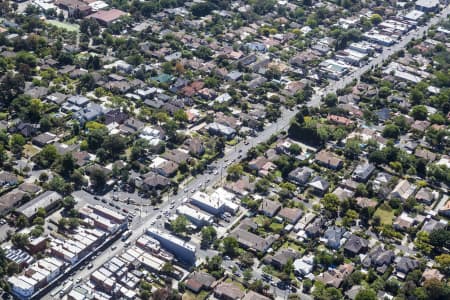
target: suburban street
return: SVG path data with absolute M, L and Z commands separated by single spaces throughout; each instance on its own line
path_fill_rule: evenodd
M 139 211 L 134 210 L 136 216 L 130 226 L 132 234 L 127 240 L 133 244 L 139 236 L 145 233 L 146 229 L 152 226 L 162 226 L 157 216 L 169 210 L 171 215 L 185 198 L 189 197 L 194 191 L 207 189 L 214 186 L 226 176 L 226 170 L 228 166 L 244 157 L 250 148 L 269 139 L 273 135 L 278 133 L 283 130 L 287 130 L 293 117 L 298 113 L 297 109 L 290 110 L 281 108 L 281 116 L 276 122 L 269 125 L 255 137 L 249 137 L 245 140 L 241 140 L 236 146 L 228 147 L 224 154 L 224 156 L 212 164 L 218 171 L 213 173 L 203 173 L 194 178 L 185 185 L 181 185 L 176 195 L 163 195 L 164 202 L 159 205 L 159 210 L 154 210 L 150 207 L 146 206 L 146 210 L 141 217 Z M 378 57 L 374 58 L 366 65 L 356 70 L 340 80 L 331 82 L 329 86 L 316 92 L 305 106 L 312 107 L 320 107 L 322 96 L 331 93 L 343 88 L 348 84 L 354 80 L 358 80 L 364 73 L 375 67 L 380 66 L 392 55 L 396 52 L 404 48 L 413 38 L 421 38 L 429 27 L 436 24 L 450 13 L 450 6 L 447 6 L 442 12 L 434 17 L 424 26 L 410 32 L 403 37 L 399 42 L 383 51 Z M 90 273 L 101 266 L 115 256 L 119 255 L 125 249 L 125 243 L 119 239 L 107 250 L 96 257 L 92 262 L 93 267 L 89 269 L 85 268 L 77 272 L 74 276 L 75 279 L 81 278 L 83 280 L 88 279 Z M 285 291 L 275 290 L 277 298 L 285 298 Z M 131 213 L 131 206 L 125 205 L 120 208 L 126 207 Z M 256 278 L 260 277 L 259 272 L 253 272 Z M 52 299 L 49 294 L 42 299 Z M 115 202 L 121 205 L 123 203 Z M 101 204 L 98 200 L 96 203 Z M 172 209 L 169 207 L 173 205 Z

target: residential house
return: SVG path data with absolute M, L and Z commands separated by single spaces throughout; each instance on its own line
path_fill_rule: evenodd
M 276 268 L 281 269 L 290 261 L 292 262 L 300 257 L 300 253 L 292 249 L 288 248 L 286 249 L 281 249 L 276 252 L 273 256 L 269 258 L 271 264 Z
M 300 186 L 305 186 L 312 175 L 314 171 L 310 168 L 306 167 L 299 167 L 291 171 L 288 175 L 288 179 L 293 182 Z
M 421 229 L 423 231 L 428 232 L 426 233 L 431 233 L 432 231 L 446 229 L 448 225 L 448 221 L 442 219 L 438 221 L 430 218 L 430 219 L 425 222 Z
M 312 187 L 314 192 L 317 194 L 322 195 L 324 195 L 328 190 L 330 185 L 329 185 L 328 181 L 319 176 L 316 176 L 312 181 L 308 183 L 308 186 Z
M 201 139 L 197 138 L 192 138 L 188 140 L 187 140 L 185 144 L 188 146 L 189 153 L 193 156 L 196 157 L 201 157 L 205 152 L 205 148 Z
M 343 160 L 333 153 L 325 150 L 323 150 L 316 154 L 315 159 L 318 164 L 331 169 L 336 170 L 340 169 L 343 165 Z
M 47 191 L 42 194 L 36 197 L 18 208 L 17 208 L 16 212 L 21 214 L 30 219 L 34 217 L 38 210 L 38 208 L 44 208 L 47 213 L 51 212 L 54 209 L 59 205 L 60 201 L 63 197 L 58 193 L 54 191 Z
M 167 178 L 159 174 L 152 171 L 147 173 L 143 176 L 143 180 L 138 180 L 140 179 L 136 178 L 137 182 L 136 182 L 138 186 L 142 189 L 147 191 L 156 190 L 162 190 L 170 185 L 171 183 L 170 179 Z
M 49 132 L 45 132 L 32 138 L 32 143 L 37 146 L 39 147 L 43 147 L 46 145 L 56 142 L 58 139 L 58 137 L 54 134 Z
M 409 197 L 413 196 L 414 193 L 416 189 L 416 186 L 405 179 L 401 179 L 392 191 L 389 196 L 390 199 L 399 199 L 403 201 L 406 201 Z
M 324 228 L 325 224 L 325 219 L 321 217 L 318 217 L 312 222 L 306 226 L 305 231 L 308 237 L 311 238 L 316 238 L 320 236 Z
M 384 274 L 387 268 L 390 267 L 393 262 L 395 258 L 395 253 L 391 250 L 386 250 L 381 246 L 379 246 L 374 249 L 371 250 L 368 254 L 362 261 L 362 265 L 366 268 L 374 267 L 378 273 L 383 274 Z
M 14 186 L 18 184 L 19 180 L 18 178 L 15 174 L 5 171 L 0 171 L 0 187 L 10 186 Z
M 323 237 L 326 241 L 326 245 L 329 247 L 333 249 L 338 249 L 340 248 L 342 243 L 343 243 L 344 233 L 346 232 L 345 228 L 341 227 L 333 226 L 334 227 L 329 227 L 325 232 Z
M 294 274 L 297 276 L 302 276 L 306 277 L 311 274 L 314 268 L 314 258 L 312 255 L 308 255 L 294 261 L 293 265 L 294 267 Z
M 195 293 L 199 293 L 202 290 L 210 290 L 212 287 L 215 281 L 216 281 L 214 277 L 207 273 L 202 271 L 194 271 L 188 278 L 185 283 L 186 288 L 187 288 Z
M 431 205 L 435 200 L 439 198 L 439 192 L 433 190 L 428 187 L 422 187 L 417 193 L 415 196 L 416 200 L 427 205 Z
M 259 207 L 259 212 L 260 212 L 266 216 L 269 217 L 274 217 L 278 212 L 281 208 L 281 204 L 279 202 L 270 200 L 268 199 L 263 199 Z
M 367 251 L 368 245 L 368 241 L 356 235 L 352 234 L 348 239 L 344 246 L 344 252 L 347 256 L 352 257 L 359 254 L 364 252 Z
M 416 220 L 413 218 L 407 215 L 408 214 L 404 212 L 398 216 L 393 223 L 394 230 L 395 229 L 401 231 L 405 231 L 409 229 L 414 225 L 416 224 Z
M 435 280 L 441 281 L 446 277 L 436 269 L 432 269 L 428 268 L 423 272 L 422 276 L 422 280 L 424 281 Z
M 375 166 L 372 164 L 365 162 L 367 163 L 358 164 L 352 175 L 352 179 L 359 182 L 367 182 L 367 181 L 375 170 Z
M 253 291 L 249 290 L 246 294 L 242 300 L 269 300 L 271 299 L 267 297 Z
M 316 275 L 316 280 L 320 281 L 326 285 L 332 286 L 336 288 L 339 288 L 343 281 L 353 272 L 354 268 L 353 264 L 345 264 L 341 265 L 335 269 L 331 269 L 317 276 Z
M 291 224 L 294 224 L 298 222 L 302 215 L 302 211 L 300 210 L 301 209 L 295 208 L 283 207 L 278 214 L 278 216 L 285 220 L 287 222 Z
M 327 117 L 327 121 L 338 125 L 348 126 L 352 126 L 354 122 L 351 120 L 345 117 L 336 115 L 328 115 Z
M 412 271 L 416 269 L 420 266 L 420 262 L 415 259 L 405 256 L 403 256 L 398 260 L 395 268 L 397 277 L 401 279 L 405 279 L 407 274 Z
M 141 131 L 144 127 L 145 125 L 146 124 L 134 118 L 130 118 L 127 120 L 119 127 L 122 133 L 125 134 L 132 134 Z
M 240 287 L 232 283 L 223 282 L 217 286 L 214 290 L 214 295 L 217 299 L 224 300 L 240 300 L 245 296 L 245 292 L 240 289 Z

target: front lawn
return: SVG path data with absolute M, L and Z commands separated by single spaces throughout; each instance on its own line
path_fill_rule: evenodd
M 392 225 L 393 220 L 394 216 L 394 210 L 393 210 L 388 206 L 383 204 L 375 211 L 374 216 L 379 216 L 381 221 L 381 224 L 388 225 Z

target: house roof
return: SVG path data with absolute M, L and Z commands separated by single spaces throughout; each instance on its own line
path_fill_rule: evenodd
M 205 272 L 200 271 L 196 271 L 191 274 L 186 282 L 186 287 L 194 291 L 198 291 L 204 288 L 211 288 L 211 287 L 215 281 L 215 278 L 209 274 Z
M 329 188 L 329 184 L 326 180 L 319 176 L 316 176 L 308 185 L 317 189 L 321 191 L 325 191 Z
M 122 11 L 118 9 L 111 9 L 109 10 L 100 10 L 95 13 L 88 16 L 89 18 L 93 18 L 105 23 L 109 23 L 113 22 L 117 20 L 121 17 L 127 15 L 127 13 Z
M 271 299 L 267 297 L 253 291 L 249 291 L 244 297 L 242 300 L 269 300 Z
M 214 291 L 217 296 L 221 298 L 223 297 L 229 299 L 233 299 L 237 300 L 243 298 L 245 294 L 238 286 L 232 283 L 223 282 L 217 286 Z
M 367 248 L 368 244 L 368 241 L 356 235 L 352 234 L 344 246 L 344 249 L 354 254 L 358 254 L 359 253 L 365 248 Z
M 294 223 L 301 217 L 302 213 L 302 211 L 301 210 L 297 208 L 293 208 L 285 207 L 284 209 L 283 207 L 277 215 L 288 221 L 292 223 Z
M 259 211 L 265 212 L 267 214 L 272 216 L 273 215 L 281 208 L 281 204 L 278 202 L 267 199 L 263 199 L 259 207 Z
M 59 200 L 63 198 L 60 194 L 54 191 L 47 191 L 42 194 L 23 205 L 16 210 L 29 218 L 35 214 L 38 208 L 42 207 L 45 208 L 49 206 L 54 202 Z
M 396 270 L 406 274 L 415 269 L 419 267 L 420 263 L 416 260 L 409 257 L 403 256 L 397 264 L 396 269 Z
M 329 152 L 325 150 L 323 150 L 316 154 L 315 159 L 319 162 L 323 164 L 328 165 L 335 167 L 338 167 L 341 163 L 342 165 L 343 161 L 333 153 Z
M 274 262 L 282 266 L 286 265 L 290 259 L 292 262 L 296 259 L 300 257 L 300 253 L 292 249 L 286 248 L 288 249 L 280 249 L 272 258 L 272 262 Z

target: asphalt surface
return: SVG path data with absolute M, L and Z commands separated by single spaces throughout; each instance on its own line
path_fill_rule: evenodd
M 255 137 L 244 140 L 225 152 L 224 156 L 211 165 L 218 167 L 220 171 L 216 174 L 201 174 L 179 189 L 178 194 L 167 197 L 169 200 L 160 205 L 160 210 L 156 211 L 151 211 L 138 222 L 133 223 L 130 228 L 133 232 L 128 240 L 133 244 L 135 240 L 145 232 L 145 230 L 157 222 L 157 216 L 170 207 L 172 201 L 174 201 L 175 208 L 181 204 L 182 200 L 190 195 L 193 190 L 203 189 L 208 186 L 213 187 L 222 177 L 226 175 L 226 167 L 231 163 L 240 160 L 240 156 L 244 156 L 251 147 L 267 140 L 273 135 L 288 128 L 292 119 L 299 110 L 293 110 L 281 109 L 282 114 L 278 121 L 269 125 Z M 335 92 L 339 89 L 343 88 L 369 70 L 373 67 L 380 66 L 393 54 L 402 49 L 414 38 L 421 38 L 431 25 L 435 25 L 450 13 L 450 6 L 446 6 L 439 14 L 434 17 L 425 25 L 406 34 L 401 41 L 394 45 L 383 50 L 378 57 L 374 58 L 366 65 L 354 71 L 341 79 L 342 80 L 332 82 L 329 86 L 315 93 L 312 98 L 306 105 L 309 107 L 320 107 L 322 95 Z M 107 250 L 92 261 L 93 268 L 81 270 L 73 276 L 77 278 L 87 279 L 91 273 L 113 257 L 119 255 L 124 249 L 124 242 L 118 240 L 113 245 L 114 250 Z M 43 299 L 50 299 L 49 294 Z M 220 168 L 224 169 L 221 174 Z

